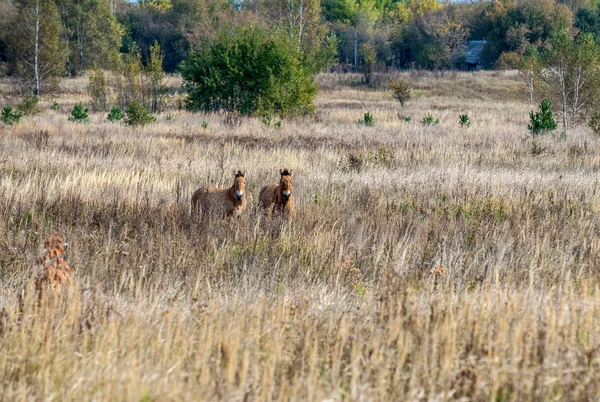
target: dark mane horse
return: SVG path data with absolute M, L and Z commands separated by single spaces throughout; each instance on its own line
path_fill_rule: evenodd
M 273 213 L 280 213 L 285 215 L 290 220 L 294 211 L 294 200 L 292 192 L 292 170 L 282 169 L 280 172 L 280 180 L 279 185 L 275 184 L 266 184 L 261 190 L 259 196 L 259 207 L 266 209 L 273 205 Z
M 193 193 L 191 201 L 192 213 L 198 212 L 201 207 L 202 213 L 213 213 L 239 216 L 246 210 L 245 171 L 234 171 L 234 182 L 232 187 L 228 189 L 221 189 L 211 186 L 201 187 Z

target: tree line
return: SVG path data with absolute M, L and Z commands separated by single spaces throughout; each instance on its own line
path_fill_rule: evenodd
M 432 0 L 143 0 L 133 3 L 122 0 L 0 0 L 0 73 L 20 78 L 36 95 L 51 90 L 59 77 L 80 75 L 92 70 L 90 88 L 99 88 L 92 97 L 95 110 L 109 107 L 101 90 L 108 85 L 103 71 L 117 72 L 113 85 L 118 104 L 124 107 L 133 101 L 142 102 L 155 112 L 159 109 L 162 73 L 181 71 L 190 97 L 186 107 L 194 109 L 291 114 L 310 112 L 315 91 L 313 75 L 335 65 L 364 73 L 364 82 L 369 85 L 372 73 L 390 68 L 425 68 L 434 70 L 460 68 L 465 57 L 465 44 L 470 40 L 485 40 L 480 62 L 484 67 L 519 69 L 529 88 L 531 102 L 535 91 L 542 93 L 561 107 L 565 130 L 589 111 L 600 109 L 600 97 L 595 89 L 600 83 L 598 40 L 600 36 L 600 9 L 597 0 L 508 0 L 455 3 Z

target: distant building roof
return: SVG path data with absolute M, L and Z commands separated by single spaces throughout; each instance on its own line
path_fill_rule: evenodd
M 468 64 L 479 64 L 482 56 L 484 47 L 487 42 L 484 40 L 473 40 L 466 43 L 465 56 L 465 62 Z

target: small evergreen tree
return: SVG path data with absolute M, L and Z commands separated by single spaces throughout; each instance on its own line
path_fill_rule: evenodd
M 130 103 L 126 111 L 127 118 L 126 119 L 126 123 L 130 125 L 143 125 L 156 122 L 156 117 L 152 115 L 148 109 L 145 105 L 139 102 L 135 101 Z
M 89 122 L 89 117 L 88 113 L 89 109 L 87 107 L 81 106 L 83 105 L 79 103 L 77 104 L 76 104 L 71 112 L 71 116 L 69 116 L 68 120 L 72 122 L 80 122 L 84 123 Z
M 110 122 L 118 121 L 122 120 L 125 116 L 124 112 L 121 108 L 117 106 L 113 106 L 110 112 L 107 117 L 107 120 L 112 121 Z
M 557 128 L 557 124 L 553 117 L 553 114 L 551 109 L 552 103 L 547 99 L 543 99 L 539 107 L 541 111 L 534 113 L 532 110 L 530 113 L 530 124 L 528 125 L 528 129 L 531 133 L 534 136 L 547 134 Z
M 4 124 L 9 125 L 15 124 L 20 122 L 20 117 L 21 119 L 22 114 L 13 110 L 11 106 L 5 106 L 2 111 L 1 116 L 0 114 L 0 119 Z

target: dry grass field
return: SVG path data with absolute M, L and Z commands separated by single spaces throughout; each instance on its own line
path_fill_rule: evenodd
M 515 73 L 456 73 L 442 77 L 413 73 L 413 99 L 402 109 L 387 91 L 352 87 L 353 76 L 320 75 L 316 117 L 284 121 L 282 129 L 266 128 L 257 118 L 244 118 L 239 125 L 227 125 L 224 117 L 170 110 L 171 120 L 159 114 L 158 123 L 137 129 L 105 121 L 105 114 L 92 114 L 89 125 L 66 121 L 73 103 L 86 100 L 84 79 L 64 82 L 62 93 L 42 101 L 45 112 L 13 126 L 0 126 L 0 400 L 7 401 L 264 401 L 268 400 L 325 401 L 580 401 L 600 398 L 600 185 L 600 141 L 587 128 L 575 129 L 563 141 L 550 137 L 533 140 L 528 134 L 528 94 Z M 234 169 L 246 169 L 249 210 L 241 219 L 190 218 L 190 195 L 201 185 L 231 186 Z M 296 213 L 290 226 L 253 212 L 262 185 L 278 180 L 279 168 L 293 168 Z M 34 280 L 44 269 L 39 262 L 46 239 L 57 233 L 64 239 L 73 282 L 38 294 Z M 367 110 L 375 116 L 374 128 L 355 124 Z M 12 101 L 9 83 L 1 82 L 0 104 Z M 429 112 L 442 121 L 437 126 L 424 126 L 420 120 Z M 469 114 L 472 127 L 459 128 L 458 115 Z M 59 113 L 48 109 L 53 100 L 63 105 Z

